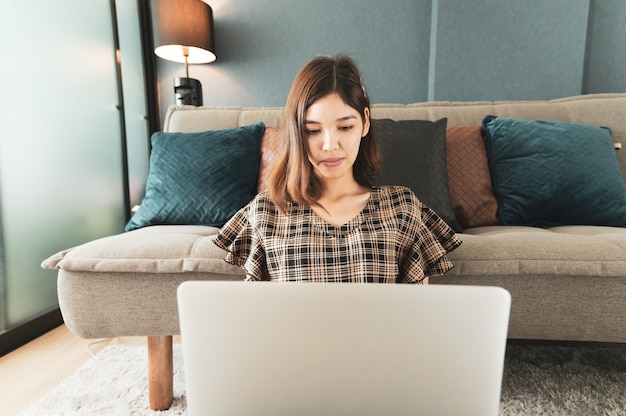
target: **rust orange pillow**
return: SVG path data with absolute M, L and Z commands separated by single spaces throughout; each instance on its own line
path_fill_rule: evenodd
M 497 212 L 498 204 L 493 190 L 485 143 L 482 134 L 481 126 L 467 126 L 465 127 L 447 127 L 446 132 L 446 154 L 450 197 L 454 213 L 457 220 L 464 229 L 473 227 L 500 224 Z
M 274 127 L 266 127 L 260 143 L 260 162 L 258 174 L 257 189 L 259 193 L 267 189 L 268 181 L 270 172 L 279 154 L 282 138 L 282 130 Z

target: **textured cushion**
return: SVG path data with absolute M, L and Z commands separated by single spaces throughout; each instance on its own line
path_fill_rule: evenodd
M 225 253 L 212 242 L 219 229 L 215 227 L 178 225 L 156 225 L 94 240 L 73 248 L 59 252 L 44 261 L 41 266 L 48 269 L 60 269 L 69 271 L 108 273 L 112 272 L 121 273 L 214 273 L 220 275 L 229 275 L 244 276 L 242 269 L 224 262 Z
M 497 215 L 498 203 L 493 191 L 485 144 L 480 126 L 467 126 L 463 127 L 447 127 L 446 132 L 446 148 L 448 176 L 450 198 L 456 219 L 462 228 L 500 224 Z
M 258 174 L 257 191 L 259 193 L 267 189 L 269 176 L 270 172 L 279 155 L 279 153 L 282 143 L 282 129 L 271 127 L 266 127 L 266 128 L 261 141 L 261 156 L 259 170 Z
M 180 224 L 221 226 L 238 210 L 246 204 L 256 193 L 260 141 L 265 127 L 262 122 L 251 125 L 232 129 L 211 131 L 196 133 L 155 133 L 152 137 L 152 150 L 150 160 L 150 170 L 146 185 L 146 194 L 139 209 L 126 225 L 126 231 L 157 224 Z
M 553 281 L 558 276 L 598 277 L 602 276 L 621 277 L 624 286 L 624 271 L 626 267 L 626 230 L 616 227 L 578 225 L 547 227 L 501 226 L 472 227 L 459 236 L 463 242 L 454 252 L 448 254 L 455 267 L 446 276 L 460 275 L 505 276 L 549 276 Z M 533 288 L 526 288 L 526 294 L 532 292 Z M 551 298 L 547 296 L 544 301 L 549 302 Z
M 461 232 L 462 228 L 455 219 L 450 200 L 448 185 L 448 176 L 446 164 L 446 129 L 447 119 L 444 118 L 434 122 L 422 120 L 408 120 L 396 121 L 388 119 L 374 119 L 372 122 L 381 146 L 383 161 L 383 170 L 376 180 L 378 185 L 403 185 L 412 189 L 419 199 L 433 209 L 457 232 Z
M 557 121 L 525 120 L 487 116 L 483 121 L 494 190 L 499 204 L 499 216 L 504 225 L 565 225 L 572 224 L 605 225 L 626 227 L 626 190 L 617 161 L 610 130 L 606 128 Z

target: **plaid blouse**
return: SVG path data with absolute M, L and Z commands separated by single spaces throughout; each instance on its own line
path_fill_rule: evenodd
M 221 229 L 214 241 L 216 245 L 227 251 L 225 261 L 244 268 L 247 280 L 331 282 L 420 283 L 424 278 L 443 274 L 454 266 L 445 255 L 459 246 L 461 242 L 454 232 L 434 211 L 419 200 L 409 188 L 401 186 L 383 186 L 372 188 L 371 197 L 362 211 L 354 218 L 340 227 L 332 226 L 316 215 L 308 205 L 292 203 L 288 215 L 281 214 L 266 192 L 258 194 L 252 201 L 233 216 Z

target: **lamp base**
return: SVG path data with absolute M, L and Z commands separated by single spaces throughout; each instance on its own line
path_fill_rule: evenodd
M 176 99 L 176 105 L 186 105 L 201 106 L 203 105 L 202 88 L 200 81 L 196 79 L 188 78 L 174 78 L 174 88 Z

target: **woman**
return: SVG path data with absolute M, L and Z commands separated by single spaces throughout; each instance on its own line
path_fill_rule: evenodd
M 247 280 L 300 281 L 325 282 L 427 283 L 429 277 L 443 274 L 453 267 L 445 255 L 459 246 L 460 241 L 451 228 L 407 188 L 400 186 L 374 186 L 374 177 L 380 170 L 380 151 L 370 120 L 370 104 L 357 67 L 347 56 L 315 58 L 302 68 L 293 82 L 285 108 L 283 150 L 270 176 L 269 190 L 258 195 L 223 226 L 215 240 L 216 244 L 227 251 L 226 261 L 244 268 Z

